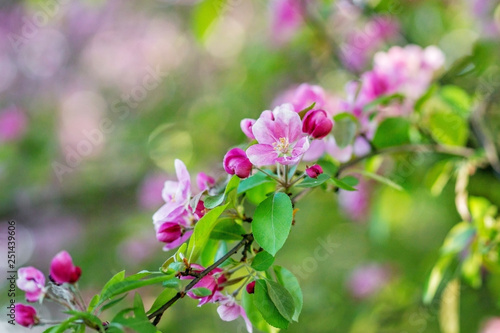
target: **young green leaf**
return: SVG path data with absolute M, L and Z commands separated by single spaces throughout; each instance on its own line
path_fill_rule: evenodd
M 282 316 L 271 299 L 268 293 L 267 284 L 265 280 L 256 280 L 255 290 L 254 297 L 254 303 L 255 307 L 259 310 L 265 320 L 271 325 L 278 328 L 285 329 L 289 326 L 289 320 Z
M 287 289 L 280 284 L 271 280 L 266 280 L 268 294 L 271 299 L 275 305 L 281 315 L 290 322 L 292 321 L 292 318 L 295 312 L 295 307 L 294 300 L 290 293 L 289 293 Z
M 372 142 L 377 148 L 383 148 L 392 146 L 396 146 L 408 143 L 410 142 L 409 132 L 410 128 L 410 124 L 408 120 L 404 118 L 398 117 L 400 118 L 387 118 L 380 123 L 378 127 Z
M 251 267 L 258 271 L 264 271 L 268 269 L 273 263 L 274 262 L 274 258 L 272 255 L 265 251 L 260 251 L 262 252 L 257 253 L 252 262 Z
M 324 174 L 320 174 L 317 178 L 313 178 L 307 177 L 301 182 L 297 185 L 296 186 L 298 187 L 309 188 L 318 186 L 329 180 L 331 177 L 330 175 L 323 173 Z
M 276 329 L 272 326 L 267 323 L 258 309 L 254 302 L 255 294 L 250 294 L 243 290 L 242 295 L 242 305 L 244 309 L 246 314 L 253 326 L 255 328 L 266 333 L 276 333 Z
M 170 288 L 165 288 L 157 297 L 154 302 L 147 314 L 149 314 L 153 313 L 160 308 L 177 294 L 177 290 Z
M 337 146 L 342 149 L 348 146 L 353 143 L 355 137 L 358 130 L 359 123 L 356 117 L 349 113 L 340 113 L 334 117 L 334 125 L 332 129 L 332 133 L 335 139 Z
M 274 266 L 274 271 L 276 275 L 277 280 L 280 284 L 286 288 L 293 298 L 295 307 L 295 310 L 292 318 L 294 321 L 298 321 L 299 316 L 301 312 L 303 304 L 303 296 L 301 288 L 299 283 L 297 279 L 290 271 L 283 267 L 279 266 Z
M 227 208 L 228 204 L 217 207 L 207 213 L 196 223 L 195 228 L 193 234 L 190 239 L 187 250 L 187 258 L 189 262 L 193 262 L 197 260 L 199 256 L 201 251 L 209 240 L 210 234 L 216 224 L 219 217 L 224 211 Z
M 101 313 L 117 304 L 124 299 L 125 299 L 126 296 L 128 296 L 128 294 L 124 294 L 124 295 L 109 302 L 105 304 L 100 308 L 99 312 Z
M 265 250 L 273 256 L 275 256 L 277 252 L 284 244 L 289 234 L 291 228 L 293 216 L 293 210 L 291 201 L 288 195 L 281 193 L 276 193 L 265 200 L 256 208 L 252 224 L 252 229 L 256 242 Z
M 223 219 L 215 226 L 210 235 L 210 239 L 231 240 L 241 240 L 242 235 L 246 233 L 245 229 L 239 224 L 232 219 Z
M 259 172 L 254 175 L 248 178 L 241 181 L 238 187 L 237 192 L 239 194 L 243 193 L 253 188 L 265 183 L 272 183 L 275 181 L 265 174 L 261 172 Z
M 202 287 L 198 288 L 194 288 L 190 290 L 195 296 L 202 297 L 208 296 L 212 294 L 212 292 L 210 289 Z

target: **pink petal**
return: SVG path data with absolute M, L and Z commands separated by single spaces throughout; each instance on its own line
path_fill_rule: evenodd
M 189 173 L 184 163 L 180 160 L 176 159 L 175 162 L 175 166 L 177 177 L 179 181 L 179 186 L 177 190 L 176 197 L 176 201 L 180 202 L 184 202 L 189 199 L 190 195 L 191 182 Z
M 314 140 L 310 143 L 310 147 L 309 148 L 305 153 L 303 157 L 304 162 L 305 161 L 314 161 L 321 157 L 325 152 L 326 146 L 325 142 L 326 138 L 325 139 L 319 140 Z
M 237 319 L 240 315 L 240 309 L 238 305 L 234 303 L 231 305 L 220 305 L 217 309 L 217 311 L 220 317 L 223 321 L 232 321 Z
M 193 231 L 187 231 L 183 236 L 171 243 L 166 244 L 163 248 L 164 251 L 167 251 L 176 248 L 189 239 L 190 236 L 192 235 Z
M 277 159 L 277 154 L 272 146 L 267 144 L 257 144 L 248 148 L 246 152 L 247 156 L 252 164 L 257 166 L 274 165 Z

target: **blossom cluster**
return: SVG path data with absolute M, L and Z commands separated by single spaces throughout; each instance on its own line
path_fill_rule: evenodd
M 27 302 L 36 302 L 43 303 L 44 297 L 64 305 L 70 310 L 82 309 L 78 299 L 70 285 L 74 285 L 79 279 L 81 275 L 81 271 L 80 267 L 74 265 L 71 257 L 67 251 L 61 251 L 51 260 L 48 286 L 44 274 L 36 268 L 31 266 L 18 269 L 18 278 L 16 282 L 18 287 L 25 292 Z M 15 319 L 18 324 L 26 327 L 30 327 L 41 323 L 41 319 L 38 316 L 36 309 L 32 306 L 20 304 L 15 304 Z

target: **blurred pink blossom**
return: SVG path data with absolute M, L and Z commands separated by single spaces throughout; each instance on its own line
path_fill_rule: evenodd
M 20 139 L 26 132 L 28 119 L 24 112 L 20 109 L 14 106 L 13 106 L 0 110 L 0 142 L 12 141 Z
M 301 0 L 272 0 L 270 4 L 271 20 L 271 33 L 273 41 L 279 45 L 283 44 L 289 41 L 303 24 L 303 10 Z
M 23 267 L 18 270 L 18 278 L 16 281 L 17 287 L 25 292 L 26 300 L 29 302 L 36 302 L 43 298 L 45 293 L 45 277 L 42 272 L 37 269 L 33 267 L 29 266 L 30 267 Z
M 338 200 L 339 204 L 345 213 L 352 219 L 359 222 L 364 221 L 367 217 L 369 211 L 370 205 L 370 191 L 371 189 L 370 182 L 359 176 L 359 182 L 357 186 L 355 186 L 357 190 L 355 191 L 339 190 L 338 195 Z
M 162 195 L 162 191 L 164 184 L 167 179 L 166 175 L 158 174 L 148 174 L 144 179 L 138 191 L 138 200 L 140 207 L 148 210 L 153 209 L 160 207 L 163 203 Z
M 223 321 L 234 321 L 240 316 L 244 319 L 247 331 L 247 332 L 252 333 L 253 331 L 253 327 L 243 307 L 237 303 L 233 296 L 229 295 L 224 295 L 221 293 L 217 292 L 213 300 L 219 303 L 217 310 L 220 317 Z M 253 283 L 255 284 L 255 280 Z
M 500 332 L 500 317 L 495 317 L 488 319 L 484 324 L 484 325 L 481 330 L 480 333 L 496 333 Z
M 352 296 L 358 299 L 363 299 L 372 296 L 384 287 L 390 281 L 390 273 L 387 267 L 381 265 L 376 263 L 372 263 L 356 267 L 351 273 L 348 282 L 347 287 Z

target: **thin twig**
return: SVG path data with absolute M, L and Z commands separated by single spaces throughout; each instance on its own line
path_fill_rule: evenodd
M 194 287 L 201 279 L 207 275 L 213 270 L 219 266 L 234 254 L 242 247 L 252 243 L 254 238 L 252 234 L 246 234 L 240 242 L 227 253 L 213 264 L 200 273 L 198 277 L 194 279 L 188 284 L 184 290 L 179 292 L 172 298 L 160 308 L 148 316 L 150 320 L 154 318 L 153 325 L 157 325 L 161 319 L 163 313 L 179 299 L 185 296 L 185 293 Z

